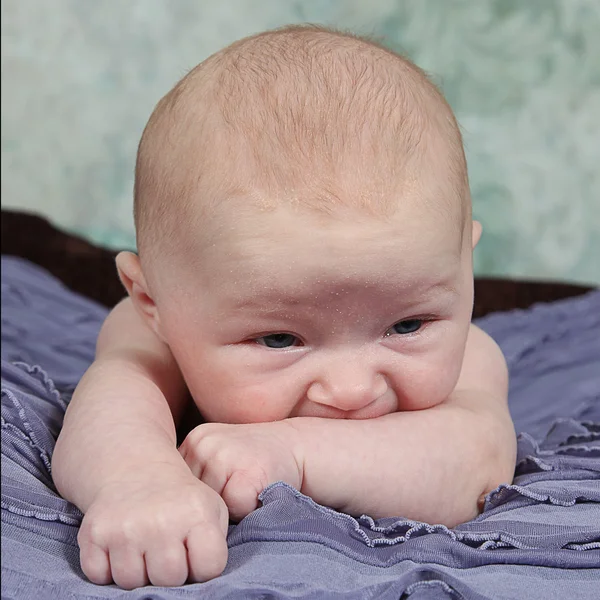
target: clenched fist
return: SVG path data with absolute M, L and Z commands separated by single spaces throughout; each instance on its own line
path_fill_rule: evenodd
M 169 586 L 183 585 L 186 581 L 201 582 L 220 575 L 227 562 L 226 538 L 228 522 L 227 508 L 220 496 L 189 473 L 159 473 L 155 471 L 132 473 L 128 481 L 113 484 L 102 489 L 84 517 L 78 536 L 82 569 L 87 577 L 96 584 L 107 584 L 113 581 L 122 588 L 129 589 L 146 585 Z
M 266 423 L 246 424 L 227 424 L 209 423 L 200 425 L 190 432 L 180 447 L 179 451 L 195 476 L 214 490 L 223 498 L 229 510 L 230 518 L 240 520 L 258 507 L 258 496 L 267 485 L 281 480 L 300 490 L 303 478 L 303 468 L 297 430 L 284 421 Z

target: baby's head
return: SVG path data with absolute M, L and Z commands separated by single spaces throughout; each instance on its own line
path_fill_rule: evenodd
M 472 309 L 472 249 L 479 232 L 473 235 L 467 174 L 460 133 L 450 107 L 422 71 L 405 59 L 367 40 L 314 27 L 292 27 L 244 39 L 221 51 L 194 69 L 157 105 L 140 142 L 136 172 L 135 212 L 139 257 L 127 253 L 118 258 L 122 278 L 140 313 L 172 350 L 198 406 L 206 419 L 227 422 L 269 421 L 294 416 L 369 418 L 398 410 L 422 409 L 438 404 L 452 391 L 459 375 Z

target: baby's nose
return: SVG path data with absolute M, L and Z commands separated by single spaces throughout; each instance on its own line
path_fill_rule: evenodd
M 385 394 L 388 388 L 386 380 L 382 374 L 368 368 L 360 368 L 350 362 L 330 369 L 320 378 L 314 381 L 310 386 L 307 393 L 308 399 L 315 403 L 330 406 L 345 411 L 356 411 L 369 405 Z

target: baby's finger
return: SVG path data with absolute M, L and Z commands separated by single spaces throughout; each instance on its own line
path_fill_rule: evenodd
M 219 576 L 223 571 L 226 565 L 228 553 L 226 538 L 222 530 L 216 524 L 206 523 L 192 528 L 188 534 L 185 543 L 188 552 L 189 582 L 203 582 Z
M 204 462 L 198 460 L 195 453 L 190 449 L 190 445 L 184 441 L 178 450 L 180 454 L 188 466 L 188 467 L 194 476 L 199 479 L 202 479 L 204 468 Z
M 254 477 L 248 473 L 243 471 L 236 471 L 231 476 L 226 483 L 221 493 L 220 493 L 229 510 L 229 513 L 232 520 L 239 521 L 257 508 L 259 504 L 258 496 L 265 486 L 261 482 L 258 477 Z
M 130 545 L 122 545 L 110 550 L 109 558 L 113 580 L 119 586 L 125 589 L 132 589 L 144 586 L 148 584 L 149 580 L 147 575 L 145 562 L 143 554 L 136 548 Z
M 214 464 L 208 464 L 197 477 L 204 483 L 207 485 L 220 495 L 225 487 L 227 483 L 229 475 L 225 469 L 219 468 L 217 464 L 213 463 Z
M 81 567 L 86 577 L 93 583 L 100 585 L 106 585 L 113 582 L 108 554 L 105 550 L 94 544 L 89 542 L 79 541 L 80 551 L 80 559 Z
M 145 555 L 146 566 L 148 577 L 153 586 L 179 586 L 184 584 L 188 578 L 188 561 L 186 549 L 182 541 L 176 542 L 169 542 L 155 545 L 148 550 Z

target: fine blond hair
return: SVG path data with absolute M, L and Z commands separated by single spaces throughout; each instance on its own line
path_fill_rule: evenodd
M 165 241 L 179 238 L 182 226 L 191 223 L 198 225 L 230 198 L 244 198 L 267 210 L 284 201 L 328 214 L 343 204 L 385 217 L 395 209 L 397 200 L 390 191 L 421 169 L 426 156 L 432 165 L 445 165 L 446 180 L 440 183 L 452 197 L 451 203 L 460 202 L 460 222 L 469 214 L 467 172 L 460 131 L 450 107 L 426 74 L 409 60 L 371 40 L 347 33 L 316 26 L 291 26 L 244 38 L 217 52 L 189 72 L 157 105 L 141 137 L 137 158 L 134 197 L 134 210 L 139 256 L 166 252 Z M 443 139 L 443 152 L 428 149 L 434 139 Z

